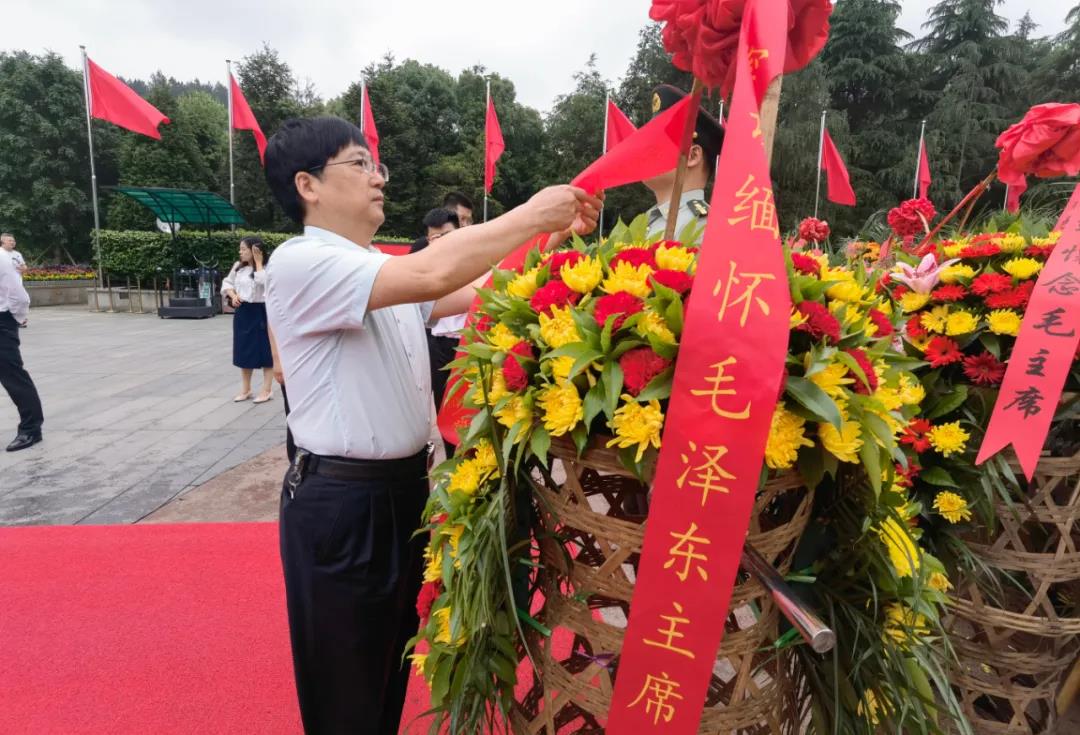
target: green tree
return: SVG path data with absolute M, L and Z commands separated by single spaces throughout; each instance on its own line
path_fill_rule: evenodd
M 584 69 L 574 74 L 575 88 L 572 92 L 558 96 L 545 122 L 548 141 L 548 172 L 552 181 L 568 182 L 601 154 L 603 145 L 605 113 L 604 106 L 609 90 L 609 85 L 601 76 L 596 66 L 596 57 L 594 53 L 589 58 Z

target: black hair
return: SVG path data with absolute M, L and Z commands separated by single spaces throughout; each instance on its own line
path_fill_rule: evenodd
M 455 229 L 460 228 L 460 221 L 458 215 L 454 212 L 445 208 L 436 208 L 429 211 L 423 218 L 422 222 L 426 233 L 426 228 L 439 228 L 449 223 L 453 224 Z
M 303 224 L 304 210 L 303 203 L 295 187 L 295 177 L 298 172 L 321 168 L 331 158 L 351 144 L 356 144 L 366 149 L 367 145 L 359 128 L 341 118 L 325 116 L 312 118 L 286 120 L 268 142 L 265 154 L 265 174 L 268 185 L 275 198 L 288 216 L 299 224 Z
M 248 246 L 249 248 L 257 248 L 263 252 L 264 260 L 264 267 L 269 258 L 269 254 L 266 246 L 263 240 L 257 236 L 246 236 L 240 240 L 240 244 Z M 254 281 L 255 274 L 254 265 L 254 257 L 252 260 L 252 270 L 251 277 Z M 233 268 L 242 267 L 242 261 L 237 261 Z
M 462 206 L 471 211 L 474 210 L 474 205 L 471 199 L 464 194 L 458 191 L 451 191 L 444 196 L 443 203 L 443 207 L 448 209 L 459 206 Z

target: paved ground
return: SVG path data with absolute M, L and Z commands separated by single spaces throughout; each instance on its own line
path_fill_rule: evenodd
M 231 364 L 231 316 L 220 316 L 206 320 L 162 320 L 150 315 L 98 314 L 79 307 L 41 307 L 31 314 L 30 328 L 22 331 L 23 357 L 41 393 L 46 415 L 45 442 L 20 453 L 0 453 L 0 525 L 25 524 L 126 523 L 140 521 L 184 493 L 266 452 L 265 461 L 217 486 L 221 494 L 212 520 L 240 520 L 262 513 L 273 501 L 282 473 L 271 460 L 284 441 L 284 419 L 280 393 L 268 404 L 231 403 L 239 388 L 239 373 Z M 0 439 L 5 444 L 14 434 L 18 416 L 6 395 L 0 392 Z M 243 492 L 244 478 L 256 481 L 257 488 Z M 258 509 L 243 506 L 257 497 Z

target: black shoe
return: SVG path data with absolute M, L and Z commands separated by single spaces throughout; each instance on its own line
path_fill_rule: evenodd
M 13 441 L 7 446 L 6 451 L 11 452 L 22 450 L 30 447 L 42 441 L 42 436 L 40 433 L 34 434 L 19 433 Z

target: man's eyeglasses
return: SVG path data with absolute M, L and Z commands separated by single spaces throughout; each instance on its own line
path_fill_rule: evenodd
M 314 173 L 319 170 L 332 166 L 347 165 L 352 165 L 357 167 L 369 174 L 379 174 L 384 182 L 388 182 L 390 178 L 388 168 L 383 164 L 375 164 L 370 158 L 358 158 L 349 160 L 323 164 L 307 170 L 308 173 Z

